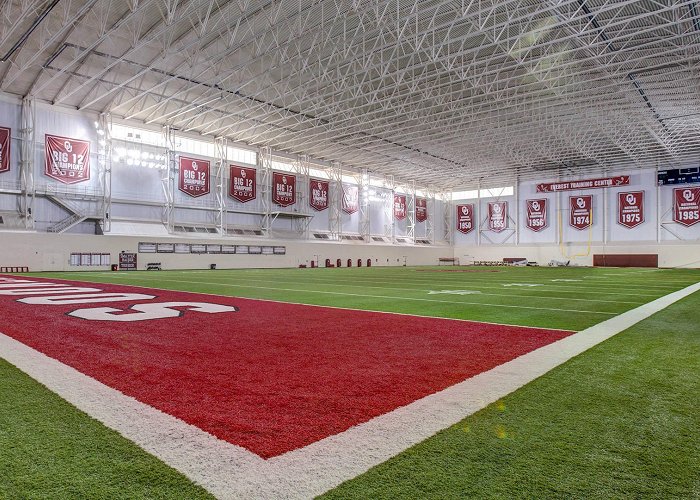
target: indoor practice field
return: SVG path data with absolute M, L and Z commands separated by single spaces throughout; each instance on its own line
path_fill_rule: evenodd
M 332 498 L 457 497 L 467 496 L 537 498 L 553 496 L 695 498 L 699 492 L 700 443 L 694 431 L 700 423 L 696 409 L 700 351 L 696 314 L 700 301 L 697 292 L 584 353 L 471 416 L 327 493 Z M 73 283 L 131 285 L 129 291 L 168 290 L 263 300 L 332 307 L 439 318 L 450 318 L 496 324 L 496 329 L 483 333 L 496 341 L 485 349 L 497 350 L 498 339 L 511 343 L 529 331 L 509 332 L 509 324 L 561 332 L 557 339 L 581 331 L 700 281 L 700 272 L 694 270 L 509 267 L 464 267 L 446 267 L 137 272 L 125 273 L 51 273 L 24 275 L 20 279 L 68 280 Z M 0 434 L 0 474 L 13 479 L 2 483 L 1 496 L 9 498 L 86 493 L 122 498 L 203 498 L 209 494 L 168 466 L 73 407 L 7 363 L 2 362 L 3 430 Z M 303 316 L 291 319 L 320 343 L 342 334 L 342 324 L 334 328 Z M 295 448 L 294 441 L 287 447 L 251 438 L 247 447 L 271 458 Z M 383 339 L 379 330 L 361 339 L 369 350 L 397 349 Z M 407 370 L 400 377 L 407 385 L 423 383 Z M 284 429 L 274 429 L 270 436 L 285 440 Z M 137 333 L 148 342 L 147 327 Z M 136 370 L 140 362 L 135 358 L 128 363 Z M 332 419 L 329 414 L 319 411 L 319 419 Z M 284 365 L 280 359 L 268 359 L 267 363 Z M 407 334 L 414 319 L 402 327 Z M 264 425 L 275 426 L 275 416 Z M 52 329 L 47 321 L 40 328 Z

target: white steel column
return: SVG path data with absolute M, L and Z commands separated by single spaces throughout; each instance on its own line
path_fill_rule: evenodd
M 454 241 L 454 230 L 453 217 L 454 207 L 451 198 L 451 194 L 443 192 L 441 195 L 444 209 L 443 216 L 443 240 L 452 245 Z
M 293 168 L 297 176 L 296 190 L 297 202 L 295 210 L 301 215 L 309 215 L 309 190 L 310 164 L 308 155 L 299 155 L 293 163 Z M 298 233 L 308 240 L 308 229 L 310 221 L 310 217 L 300 217 L 293 220 Z
M 166 149 L 166 168 L 163 172 L 161 179 L 165 200 L 162 211 L 162 221 L 166 226 L 168 233 L 174 232 L 174 202 L 175 182 L 176 174 L 178 170 L 174 131 L 170 126 L 165 126 L 163 132 L 165 137 Z
M 521 211 L 520 196 L 520 181 L 519 176 L 516 175 L 515 179 L 514 188 L 515 212 L 515 241 L 516 245 L 520 245 L 520 215 Z
M 260 184 L 261 188 L 261 203 L 263 211 L 263 216 L 261 225 L 261 229 L 266 236 L 271 236 L 271 229 L 273 218 L 271 214 L 272 208 L 272 201 L 271 197 L 272 191 L 272 150 L 268 147 L 261 147 L 258 156 L 258 171 L 261 175 Z
M 226 189 L 224 173 L 228 163 L 227 156 L 228 149 L 226 137 L 216 137 L 215 142 L 217 160 L 215 163 L 215 182 L 217 209 L 216 214 L 216 226 L 217 230 L 222 237 L 227 235 Z
M 408 192 L 406 193 L 407 227 L 406 235 L 410 242 L 410 243 L 415 244 L 416 239 L 415 234 L 416 219 L 415 218 L 415 200 L 416 196 L 415 181 L 411 180 L 407 185 Z
M 20 185 L 21 193 L 19 201 L 19 213 L 24 222 L 25 229 L 34 229 L 34 223 L 33 208 L 35 196 L 34 171 L 35 139 L 36 109 L 35 104 L 33 99 L 25 98 L 22 102 L 21 111 L 20 148 Z
M 426 226 L 426 238 L 430 243 L 431 245 L 435 243 L 435 228 L 433 218 L 435 215 L 436 204 L 435 193 L 433 190 L 427 190 L 425 194 L 426 201 L 427 217 L 425 222 Z
M 342 173 L 342 165 L 338 162 L 332 162 L 328 171 L 330 179 L 329 224 L 330 239 L 336 241 L 340 239 L 340 235 L 342 223 L 341 210 L 343 198 Z
M 101 135 L 98 157 L 100 160 L 100 169 L 99 173 L 101 182 L 102 194 L 100 209 L 102 232 L 107 233 L 111 231 L 112 177 L 112 124 L 111 115 L 102 113 L 99 118 L 99 123 L 98 134 Z
M 390 190 L 388 198 L 385 201 L 384 207 L 385 217 L 384 236 L 390 238 L 390 243 L 395 244 L 395 231 L 394 208 L 395 183 L 393 175 L 387 175 L 385 178 L 385 186 Z
M 370 242 L 370 197 L 369 190 L 371 185 L 370 180 L 370 175 L 367 169 L 362 169 L 360 178 L 359 195 L 359 209 L 360 213 L 359 230 L 360 236 L 362 236 L 365 242 Z

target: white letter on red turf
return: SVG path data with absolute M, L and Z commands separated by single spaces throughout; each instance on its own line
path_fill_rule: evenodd
M 218 304 L 189 302 L 169 302 L 165 303 L 157 303 L 137 304 L 130 307 L 126 311 L 109 307 L 99 308 L 79 309 L 68 314 L 79 318 L 90 320 L 129 322 L 148 320 L 179 317 L 182 312 L 171 308 L 182 307 L 197 312 L 210 313 L 236 312 L 238 308 L 231 306 L 227 306 Z M 122 313 L 129 311 L 139 311 L 138 313 L 124 314 L 117 315 L 113 313 Z
M 70 295 L 38 297 L 29 297 L 17 300 L 19 302 L 37 305 L 54 305 L 77 304 L 84 304 L 123 301 L 150 300 L 156 296 L 136 293 L 116 293 L 104 292 L 102 293 L 87 293 Z M 57 292 L 54 290 L 46 291 L 43 293 L 52 293 Z M 85 289 L 99 292 L 99 289 Z

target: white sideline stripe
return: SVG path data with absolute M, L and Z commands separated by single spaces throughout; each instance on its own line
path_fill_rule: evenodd
M 443 390 L 333 436 L 266 461 L 242 448 L 217 439 L 201 430 L 127 396 L 5 335 L 0 333 L 0 354 L 8 361 L 80 409 L 126 437 L 222 499 L 245 498 L 311 498 L 351 479 L 505 396 L 577 355 L 700 289 L 699 282 L 546 346 Z

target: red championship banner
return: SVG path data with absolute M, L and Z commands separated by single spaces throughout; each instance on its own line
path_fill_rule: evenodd
M 210 193 L 210 162 L 206 160 L 190 158 L 181 156 L 179 159 L 179 190 L 192 197 L 198 197 Z
M 538 232 L 544 229 L 548 226 L 547 205 L 548 199 L 530 199 L 526 201 L 526 227 L 533 231 Z
M 501 232 L 507 228 L 507 202 L 488 202 L 488 226 L 491 231 L 496 232 Z
M 10 157 L 11 135 L 11 129 L 3 127 L 0 127 L 0 173 L 10 171 Z
M 459 232 L 466 234 L 470 232 L 474 229 L 474 204 L 468 204 L 464 205 L 456 205 L 457 216 L 456 221 L 456 227 Z
M 404 195 L 394 194 L 394 218 L 397 220 L 402 220 L 406 218 L 406 196 Z
M 230 178 L 229 195 L 236 200 L 243 203 L 256 199 L 256 170 L 253 168 L 248 168 L 231 165 L 230 168 Z
M 415 217 L 417 222 L 423 222 L 428 219 L 427 206 L 427 200 L 424 198 L 415 198 Z
M 46 134 L 45 137 L 45 175 L 65 184 L 72 184 L 86 181 L 90 179 L 90 166 L 89 162 L 90 148 L 90 142 Z
M 592 226 L 592 195 L 585 195 L 583 196 L 570 196 L 570 226 L 578 230 L 583 230 Z
M 317 211 L 322 211 L 327 209 L 329 205 L 329 182 L 327 181 L 315 179 L 310 179 L 310 199 L 309 203 L 312 208 Z
M 674 214 L 673 218 L 674 222 L 688 227 L 697 224 L 700 220 L 700 188 L 679 188 L 674 190 Z
M 359 190 L 358 186 L 350 185 L 343 185 L 342 188 L 343 192 L 342 203 L 342 210 L 348 214 L 352 214 L 358 211 L 359 207 Z
M 623 226 L 631 229 L 643 223 L 644 221 L 644 191 L 637 191 L 633 192 L 618 192 L 618 223 Z
M 630 181 L 629 175 L 623 175 L 611 177 L 564 182 L 546 183 L 537 184 L 537 192 L 548 192 L 574 190 L 603 188 L 628 185 L 629 185 Z
M 276 204 L 283 207 L 289 206 L 295 204 L 296 200 L 296 178 L 294 175 L 285 173 L 273 172 L 272 201 Z

